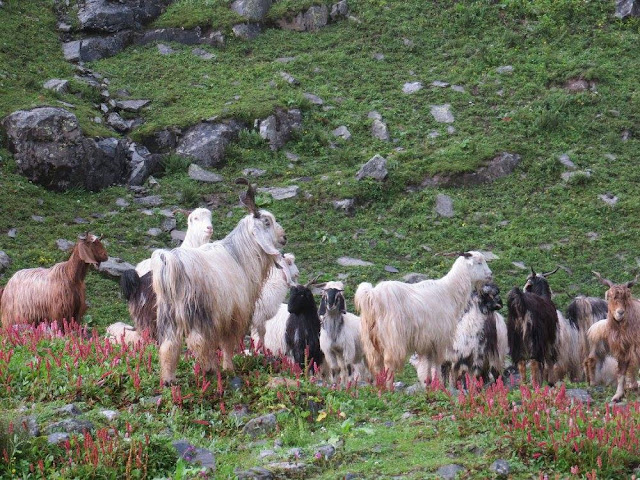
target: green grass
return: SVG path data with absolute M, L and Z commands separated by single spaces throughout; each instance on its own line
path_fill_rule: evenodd
M 279 107 L 303 109 L 303 129 L 280 151 L 273 152 L 255 132 L 244 132 L 229 149 L 220 173 L 226 182 L 206 186 L 186 178 L 187 163 L 175 156 L 168 158 L 156 189 L 167 207 L 193 207 L 212 200 L 214 238 L 225 236 L 245 213 L 237 205 L 238 188 L 232 182 L 247 166 L 266 170 L 258 186 L 300 185 L 301 194 L 289 200 L 260 199 L 287 230 L 287 251 L 295 252 L 304 282 L 320 273 L 325 281 L 344 273 L 349 304 L 357 285 L 420 272 L 435 278 L 447 273 L 453 261 L 436 253 L 467 249 L 490 250 L 500 257 L 489 264 L 503 292 L 523 283 L 527 275 L 513 261 L 545 271 L 564 266 L 550 281 L 558 308 L 563 309 L 576 294 L 603 296 L 592 269 L 615 281 L 631 280 L 638 270 L 638 174 L 640 96 L 633 73 L 639 70 L 640 21 L 615 19 L 613 2 L 565 0 L 446 2 L 430 5 L 418 1 L 350 0 L 351 16 L 313 33 L 286 32 L 272 27 L 276 19 L 303 11 L 317 1 L 279 1 L 272 7 L 264 33 L 250 43 L 233 37 L 229 30 L 239 19 L 223 0 L 177 0 L 152 26 L 221 29 L 227 38 L 225 48 L 205 47 L 217 56 L 206 62 L 191 53 L 192 47 L 173 45 L 176 53 L 162 57 L 154 45 L 133 48 L 89 66 L 110 79 L 110 90 L 128 89 L 134 98 L 151 98 L 143 123 L 131 136 L 138 140 L 166 126 L 185 128 L 208 117 L 239 118 L 250 126 Z M 171 453 L 170 440 L 184 437 L 217 453 L 219 478 L 233 478 L 234 469 L 259 465 L 258 454 L 279 439 L 284 445 L 276 459 L 285 460 L 287 447 L 301 447 L 312 457 L 315 446 L 328 442 L 339 445 L 337 456 L 327 461 L 310 460 L 309 478 L 335 478 L 354 472 L 369 478 L 424 478 L 454 458 L 463 463 L 472 478 L 490 478 L 489 466 L 497 458 L 509 458 L 514 477 L 537 475 L 538 470 L 567 476 L 576 461 L 582 475 L 596 463 L 592 456 L 573 457 L 568 448 L 558 454 L 530 449 L 518 434 L 506 433 L 496 418 L 445 420 L 461 412 L 444 393 L 411 397 L 362 388 L 356 397 L 303 382 L 302 397 L 266 388 L 268 377 L 281 372 L 236 357 L 239 374 L 252 385 L 236 393 L 227 388 L 222 397 L 226 407 L 247 403 L 255 415 L 278 410 L 279 430 L 254 445 L 238 434 L 239 426 L 222 413 L 218 394 L 199 398 L 191 361 L 181 362 L 179 377 L 183 393 L 195 395 L 178 408 L 169 392 L 157 390 L 157 352 L 150 346 L 153 367 L 137 392 L 122 364 L 108 383 L 108 391 L 94 385 L 105 372 L 106 365 L 78 365 L 77 370 L 59 372 L 44 389 L 45 371 L 32 372 L 26 366 L 34 352 L 18 346 L 9 367 L 12 382 L 0 372 L 0 390 L 11 382 L 14 391 L 0 394 L 2 409 L 12 412 L 33 401 L 40 423 L 49 422 L 59 404 L 78 401 L 91 413 L 104 406 L 123 412 L 116 426 L 121 431 L 132 424 L 138 449 L 150 434 L 150 470 L 178 478 L 180 467 Z M 55 245 L 56 238 L 73 239 L 88 229 L 105 236 L 109 253 L 134 263 L 149 256 L 149 248 L 167 247 L 170 236 L 146 237 L 145 232 L 165 219 L 156 208 L 150 216 L 140 212 L 123 186 L 93 194 L 76 190 L 63 194 L 49 192 L 24 180 L 4 144 L 0 156 L 0 246 L 13 260 L 0 285 L 19 269 L 51 265 L 67 258 Z M 52 1 L 6 0 L 0 11 L 0 116 L 39 105 L 71 103 L 86 135 L 109 135 L 105 127 L 95 124 L 97 93 L 74 79 L 74 67 L 63 60 Z M 471 188 L 417 188 L 428 175 L 472 171 L 504 150 L 522 155 L 522 163 L 513 174 L 488 185 Z M 116 283 L 91 271 L 87 277 L 88 323 L 101 334 L 109 323 L 129 320 Z M 33 440 L 23 445 L 3 474 L 10 477 L 13 466 L 24 476 L 42 450 L 50 475 L 59 451 Z M 354 180 L 357 169 L 376 153 L 388 158 L 389 178 L 385 183 Z M 640 462 L 637 456 L 622 454 L 601 468 L 601 477 L 628 475 Z M 371 138 L 368 112 L 378 110 L 389 127 L 392 142 L 386 143 Z M 432 119 L 429 106 L 449 103 L 455 116 L 454 133 Z M 333 407 L 325 420 L 316 421 L 303 400 L 312 395 Z M 433 213 L 437 194 L 451 195 L 456 215 L 445 219 Z M 565 183 L 558 157 L 564 153 L 591 177 L 580 173 Z M 72 79 L 70 93 L 58 95 L 41 88 L 50 77 Z M 356 200 L 355 216 L 347 217 L 333 208 L 332 201 L 346 198 Z M 374 262 L 372 267 L 344 268 L 334 261 L 344 255 Z M 572 94 L 564 85 L 576 77 L 594 82 L 594 89 Z M 424 88 L 411 96 L 401 93 L 404 82 L 422 81 Z M 334 138 L 330 131 L 345 124 L 353 136 L 348 142 Z M 161 407 L 143 405 L 138 399 L 163 393 Z M 464 92 L 430 86 L 435 79 L 464 87 Z M 620 197 L 612 208 L 597 197 L 609 191 Z M 303 99 L 305 91 L 321 96 L 325 105 L 316 106 Z M 293 87 L 281 80 L 280 71 L 291 73 L 301 84 Z M 613 392 L 591 390 L 600 407 Z M 80 466 L 62 473 L 64 478 L 85 478 Z M 412 383 L 416 376 L 408 366 L 401 379 Z M 73 387 L 79 373 L 85 380 L 79 392 Z M 499 74 L 497 67 L 512 65 L 514 72 Z M 301 160 L 291 163 L 284 151 L 298 154 Z M 127 207 L 116 207 L 119 196 L 132 203 Z M 178 214 L 178 228 L 186 229 L 186 218 Z M 480 456 L 469 452 L 474 444 L 485 451 Z M 18 230 L 15 240 L 5 235 L 10 227 Z M 90 220 L 90 225 L 74 223 L 76 216 Z M 386 273 L 386 265 L 397 267 L 399 274 Z M 626 129 L 633 133 L 627 142 L 620 138 Z M 31 215 L 43 215 L 44 223 L 33 222 Z M 126 476 L 126 457 L 117 471 Z M 296 57 L 289 63 L 276 62 L 279 57 Z M 210 427 L 194 423 L 193 419 L 211 421 Z M 409 411 L 417 416 L 402 420 L 402 414 Z M 58 339 L 51 349 L 64 348 Z

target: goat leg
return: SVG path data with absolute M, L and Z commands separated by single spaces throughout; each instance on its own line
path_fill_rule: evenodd
M 520 376 L 520 383 L 522 384 L 526 383 L 526 361 L 521 359 L 518 363 L 518 368 Z
M 169 340 L 164 340 L 160 346 L 159 351 L 161 374 L 161 380 L 164 386 L 168 386 L 175 383 L 176 379 L 176 370 L 180 352 L 180 345 L 178 342 Z
M 542 383 L 542 364 L 536 360 L 531 360 L 531 371 L 532 383 L 534 387 L 540 387 Z
M 617 389 L 615 394 L 612 398 L 611 402 L 618 402 L 624 397 L 625 393 L 625 386 L 626 374 L 628 367 L 628 362 L 621 361 L 619 360 L 618 364 L 618 368 Z

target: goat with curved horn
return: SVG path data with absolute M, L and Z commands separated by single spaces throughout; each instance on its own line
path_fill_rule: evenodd
M 546 273 L 542 273 L 541 275 L 546 278 L 554 274 L 558 271 L 560 267 L 558 265 L 554 270 Z

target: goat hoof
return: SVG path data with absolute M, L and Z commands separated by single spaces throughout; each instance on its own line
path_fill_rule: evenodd
M 165 387 L 169 387 L 173 386 L 177 384 L 176 380 L 175 379 L 173 380 L 167 380 L 163 381 L 163 386 Z
M 623 395 L 617 396 L 619 395 L 615 395 L 611 400 L 611 402 L 616 403 L 617 403 L 621 402 L 624 396 Z

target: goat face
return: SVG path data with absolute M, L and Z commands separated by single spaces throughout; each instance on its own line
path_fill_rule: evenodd
M 557 272 L 559 268 L 558 266 L 556 269 L 550 272 L 537 274 L 531 267 L 531 273 L 527 278 L 526 282 L 523 288 L 524 291 L 531 293 L 551 299 L 552 293 L 548 282 L 547 277 Z
M 299 270 L 295 262 L 295 256 L 290 253 L 286 253 L 283 257 L 282 268 L 283 266 L 283 274 L 285 277 L 285 279 L 290 278 L 289 286 L 296 286 L 299 278 Z M 288 276 L 286 275 L 288 270 Z
M 343 290 L 335 288 L 326 288 L 323 292 L 318 314 L 320 315 L 324 315 L 328 312 L 334 312 L 337 310 L 342 314 L 346 314 L 346 308 Z
M 194 231 L 198 238 L 202 239 L 202 243 L 207 243 L 213 234 L 213 229 L 211 217 L 211 211 L 205 208 L 197 208 L 190 213 L 188 217 L 188 229 Z
M 471 282 L 476 284 L 481 283 L 487 283 L 492 281 L 492 273 L 486 262 L 485 256 L 481 253 L 476 251 L 471 251 L 469 252 L 465 252 L 462 256 L 469 270 L 470 278 Z
M 606 293 L 605 295 L 605 299 L 608 303 L 608 310 L 611 316 L 619 323 L 625 321 L 625 314 L 630 304 L 632 297 L 630 288 L 625 285 L 612 285 Z
M 285 246 L 286 242 L 286 236 L 284 230 L 276 220 L 274 216 L 269 212 L 264 210 L 260 210 L 257 216 L 250 217 L 252 224 L 250 228 L 257 242 L 266 254 L 277 256 L 281 255 L 279 250 Z
M 298 285 L 290 288 L 290 298 L 288 304 L 288 309 L 289 313 L 298 314 L 307 311 L 315 309 L 315 302 L 312 291 L 307 287 L 302 285 Z
M 102 237 L 97 237 L 92 234 L 88 233 L 85 235 L 80 236 L 77 245 L 78 253 L 81 259 L 86 263 L 92 265 L 96 268 L 99 268 L 100 263 L 108 260 L 108 255 L 106 249 L 100 241 Z
M 483 286 L 480 295 L 480 301 L 481 311 L 486 314 L 492 311 L 500 310 L 503 306 L 502 300 L 499 294 L 500 292 L 498 286 L 492 283 L 488 283 Z

